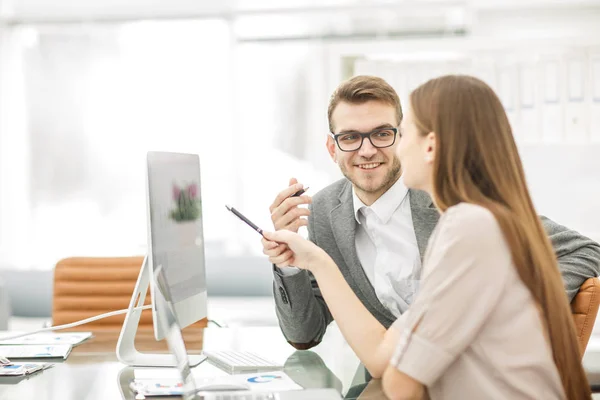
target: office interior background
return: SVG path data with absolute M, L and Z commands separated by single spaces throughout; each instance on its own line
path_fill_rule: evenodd
M 255 299 L 271 297 L 272 273 L 257 234 L 228 213 L 224 204 L 232 204 L 265 230 L 271 228 L 269 205 L 293 176 L 310 188 L 310 195 L 342 176 L 323 146 L 328 135 L 326 112 L 330 94 L 342 80 L 358 74 L 377 74 L 392 83 L 405 105 L 411 89 L 430 78 L 451 72 L 479 75 L 498 92 L 510 117 L 537 211 L 600 242 L 600 1 L 484 0 L 408 0 L 404 1 L 330 0 L 229 0 L 225 1 L 91 0 L 9 0 L 0 2 L 0 262 L 1 294 L 5 317 L 49 319 L 51 315 L 53 267 L 62 257 L 145 255 L 146 249 L 145 155 L 148 150 L 191 152 L 201 155 L 201 186 L 209 297 L 248 296 Z M 246 324 L 276 323 L 273 310 L 268 318 L 246 316 Z

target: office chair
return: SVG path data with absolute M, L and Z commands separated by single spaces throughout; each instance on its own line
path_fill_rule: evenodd
M 55 326 L 69 323 L 112 311 L 128 308 L 144 257 L 77 257 L 60 260 L 56 265 L 54 272 L 54 288 L 52 314 L 52 324 Z M 124 314 L 92 322 L 74 329 L 79 331 L 88 330 L 120 330 L 124 320 Z M 150 309 L 142 311 L 138 330 L 152 330 L 152 313 Z M 150 291 L 147 292 L 144 304 L 150 304 L 151 300 Z M 206 319 L 192 325 L 196 327 L 205 327 Z
M 53 325 L 62 325 L 112 311 L 127 308 L 143 261 L 143 257 L 98 258 L 85 257 L 75 257 L 61 260 L 57 263 L 54 272 L 52 319 Z M 125 315 L 118 315 L 84 325 L 82 330 L 89 329 L 121 329 Z M 140 320 L 140 329 L 152 329 L 152 317 L 151 310 L 144 310 Z M 150 296 L 148 292 L 144 304 L 150 304 Z
M 591 335 L 600 304 L 600 280 L 597 278 L 589 278 L 584 282 L 576 296 L 572 299 L 571 308 L 575 324 L 581 354 L 582 358 Z

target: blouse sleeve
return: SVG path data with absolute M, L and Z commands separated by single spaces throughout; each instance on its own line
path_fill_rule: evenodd
M 506 284 L 512 264 L 510 252 L 498 223 L 492 213 L 483 207 L 467 204 L 461 204 L 448 210 L 441 219 L 439 228 L 424 267 L 424 276 L 418 296 L 408 312 L 405 321 L 397 323 L 403 329 L 398 344 L 390 362 L 395 368 L 427 386 L 433 384 L 456 358 L 471 344 L 498 302 Z
M 408 314 L 409 316 L 408 312 L 406 312 L 404 313 L 394 321 L 390 328 L 396 329 L 396 330 L 401 332 L 404 328 Z

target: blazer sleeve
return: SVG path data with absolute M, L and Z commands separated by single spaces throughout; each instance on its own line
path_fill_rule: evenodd
M 510 253 L 499 226 L 491 212 L 480 207 L 471 205 L 460 205 L 447 211 L 440 222 L 439 230 L 427 258 L 425 275 L 419 294 L 404 319 L 393 326 L 402 331 L 395 351 L 390 362 L 395 368 L 427 386 L 431 386 L 474 340 L 500 299 L 510 278 L 512 265 Z
M 319 287 L 315 278 L 309 271 L 301 270 L 296 273 L 286 274 L 281 273 L 278 268 L 274 266 L 274 278 L 273 289 L 276 306 L 276 312 L 281 330 L 289 343 L 296 348 L 300 350 L 308 349 L 320 343 L 327 327 L 333 318 L 323 298 Z M 308 226 L 309 240 L 318 245 L 314 231 L 312 204 L 309 208 L 311 212 L 308 218 Z
M 578 292 L 583 283 L 589 278 L 596 277 L 600 274 L 600 245 L 592 240 L 575 231 L 560 225 L 547 218 L 542 216 L 541 220 L 555 251 L 566 292 L 570 302 Z

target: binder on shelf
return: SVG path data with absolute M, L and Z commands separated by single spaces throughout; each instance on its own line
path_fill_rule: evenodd
M 589 109 L 590 123 L 590 140 L 596 143 L 600 143 L 600 54 L 593 54 L 590 58 L 590 79 L 591 81 L 589 86 L 591 90 L 591 100 Z
M 541 60 L 542 96 L 541 113 L 543 143 L 559 143 L 563 141 L 563 132 L 564 126 L 563 109 L 561 105 L 560 74 L 560 63 L 557 59 L 550 60 Z
M 519 84 L 519 126 L 521 130 L 520 136 L 525 143 L 539 143 L 541 140 L 538 115 L 539 107 L 536 106 L 536 86 L 537 82 L 535 70 L 535 66 L 530 64 L 522 64 L 519 68 L 519 76 L 518 80 Z
M 585 102 L 586 97 L 585 93 L 586 75 L 585 60 L 583 57 L 569 58 L 566 63 L 566 96 L 564 125 L 565 141 L 572 143 L 587 143 L 589 139 L 588 134 L 589 125 L 588 120 L 588 111 Z

